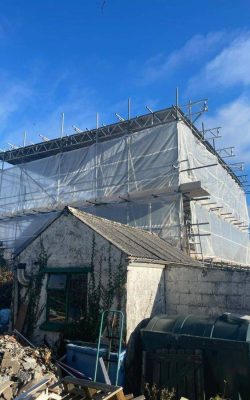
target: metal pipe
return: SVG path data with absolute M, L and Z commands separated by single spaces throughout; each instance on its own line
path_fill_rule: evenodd
M 62 113 L 61 128 L 61 139 L 64 135 L 64 112 Z
M 131 101 L 129 97 L 128 99 L 128 120 L 130 120 L 131 108 Z
M 99 114 L 100 113 L 96 112 L 96 129 L 100 128 L 99 127 Z
M 179 95 L 178 86 L 176 89 L 176 118 L 178 121 L 178 111 L 179 99 Z
M 25 275 L 25 271 L 26 265 L 25 263 L 19 263 L 17 267 L 17 277 L 18 281 L 22 286 L 27 287 L 28 287 L 30 282 L 30 278 L 29 278 Z
M 26 131 L 24 131 L 23 140 L 23 147 L 27 146 L 26 145 Z

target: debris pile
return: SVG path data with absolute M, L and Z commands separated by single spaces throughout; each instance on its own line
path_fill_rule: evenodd
M 51 375 L 51 380 L 56 381 L 57 379 L 56 374 L 57 370 L 56 366 L 52 363 L 50 350 L 46 348 L 34 348 L 27 346 L 26 347 L 21 345 L 14 336 L 8 335 L 0 336 L 0 399 L 11 400 L 18 394 L 23 391 L 27 387 L 39 381 L 45 376 Z M 4 387 L 8 386 L 8 390 L 6 390 L 1 393 L 1 386 Z M 7 384 L 11 381 L 11 385 Z

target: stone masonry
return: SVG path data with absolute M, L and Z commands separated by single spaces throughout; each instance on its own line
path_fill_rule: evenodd
M 208 267 L 204 266 L 197 267 L 187 266 L 169 266 L 137 263 L 129 266 L 127 285 L 127 312 L 130 316 L 128 323 L 128 336 L 139 323 L 143 320 L 162 313 L 167 314 L 185 314 L 216 315 L 227 312 L 250 315 L 250 268 L 219 267 L 215 266 Z

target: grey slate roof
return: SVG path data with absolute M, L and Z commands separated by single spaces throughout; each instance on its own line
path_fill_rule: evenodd
M 170 263 L 196 265 L 201 265 L 197 261 L 188 256 L 188 255 L 157 235 L 144 230 L 119 223 L 99 217 L 93 215 L 71 207 L 67 207 L 68 211 L 77 218 L 102 236 L 129 256 L 135 259 L 158 261 L 165 261 L 166 263 Z

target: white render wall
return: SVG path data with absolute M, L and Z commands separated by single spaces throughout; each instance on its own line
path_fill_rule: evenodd
M 141 322 L 143 320 L 152 316 L 163 312 L 164 308 L 164 282 L 162 279 L 162 275 L 165 267 L 158 264 L 133 263 L 128 266 L 127 281 L 127 301 L 126 305 L 127 323 L 127 342 L 130 336 L 135 329 Z
M 119 264 L 126 274 L 126 257 L 121 251 L 76 218 L 70 214 L 61 216 L 53 223 L 38 237 L 29 245 L 25 249 L 15 261 L 16 264 L 21 263 L 27 263 L 26 272 L 31 279 L 36 273 L 38 268 L 35 264 L 39 259 L 41 252 L 41 240 L 48 257 L 47 268 L 61 268 L 76 267 L 81 268 L 89 265 L 93 262 L 96 282 L 98 282 L 100 271 L 101 269 L 101 282 L 104 288 L 108 287 L 109 271 L 110 265 L 112 276 L 116 272 Z M 46 319 L 46 302 L 47 298 L 46 287 L 48 274 L 45 274 L 42 285 L 38 308 L 40 316 L 36 324 L 36 328 L 33 335 L 32 340 L 37 343 L 42 340 L 45 334 L 48 340 L 55 341 L 58 335 L 52 332 L 43 331 L 38 328 Z M 14 302 L 14 310 L 19 307 L 20 303 L 28 301 L 27 292 L 27 288 L 23 287 L 19 286 L 19 295 L 20 293 L 19 305 L 17 295 Z M 126 295 L 124 295 L 122 301 L 122 308 L 124 311 Z M 113 306 L 116 307 L 116 297 Z M 93 246 L 94 239 L 94 251 L 92 256 Z
M 26 262 L 28 273 L 34 269 L 34 263 L 38 260 L 41 249 L 41 239 L 48 257 L 47 267 L 67 267 L 71 266 L 80 267 L 89 266 L 91 262 L 93 242 L 93 237 L 95 242 L 94 263 L 96 265 L 100 264 L 100 260 L 102 257 L 103 267 L 103 271 L 106 272 L 108 258 L 108 243 L 103 237 L 96 233 L 94 231 L 71 214 L 63 214 L 53 222 L 48 228 L 23 250 L 19 257 L 20 262 Z M 114 246 L 112 244 L 111 259 L 113 265 L 119 262 L 121 255 L 121 251 Z

